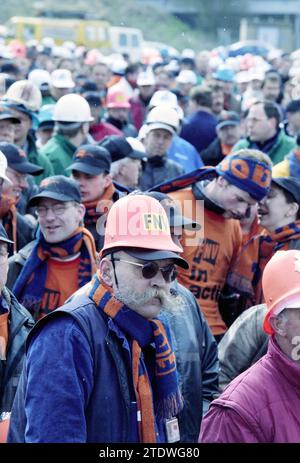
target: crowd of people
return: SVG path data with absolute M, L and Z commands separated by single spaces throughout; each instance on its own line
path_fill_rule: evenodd
M 290 54 L 282 52 L 265 57 L 249 55 L 233 58 L 217 57 L 213 52 L 184 50 L 179 58 L 164 54 L 153 63 L 131 63 L 128 56 L 112 57 L 68 43 L 56 55 L 58 48 L 30 42 L 26 45 L 0 48 L 0 441 L 14 443 L 112 443 L 161 443 L 170 442 L 251 443 L 300 442 L 299 384 L 300 294 L 300 76 Z

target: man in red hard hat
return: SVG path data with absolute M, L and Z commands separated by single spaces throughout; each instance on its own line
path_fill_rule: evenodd
M 101 251 L 99 269 L 97 273 L 85 289 L 34 327 L 28 342 L 28 352 L 22 382 L 11 418 L 9 442 L 162 442 L 179 440 L 178 426 L 175 416 L 182 410 L 182 400 L 178 385 L 176 363 L 167 324 L 157 318 L 162 308 L 171 311 L 181 310 L 181 298 L 171 293 L 171 282 L 176 278 L 176 265 L 187 267 L 187 262 L 179 256 L 183 249 L 172 241 L 166 211 L 156 199 L 141 194 L 120 198 L 110 209 L 107 219 L 104 246 Z
M 277 251 L 266 266 L 264 271 L 262 285 L 268 311 L 265 317 L 263 325 L 264 331 L 270 336 L 267 354 L 250 368 L 233 380 L 218 399 L 212 402 L 209 412 L 203 420 L 199 440 L 203 442 L 224 443 L 300 443 L 300 406 L 299 402 L 300 386 L 300 251 L 296 250 Z
M 105 122 L 111 124 L 118 129 L 123 133 L 125 137 L 131 136 L 132 137 L 137 137 L 137 131 L 133 124 L 131 124 L 129 120 L 130 110 L 131 105 L 128 98 L 124 92 L 120 91 L 113 91 L 113 88 L 108 91 L 106 103 L 107 107 L 107 116 Z

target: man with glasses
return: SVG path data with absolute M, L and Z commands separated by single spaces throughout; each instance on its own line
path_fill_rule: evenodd
M 183 405 L 178 383 L 176 364 L 168 324 L 157 318 L 162 309 L 172 312 L 183 310 L 182 299 L 171 293 L 171 284 L 176 276 L 176 266 L 188 267 L 187 262 L 179 256 L 183 249 L 172 241 L 166 212 L 156 199 L 140 194 L 120 198 L 110 209 L 107 219 L 104 246 L 101 251 L 98 271 L 89 284 L 61 308 L 51 313 L 35 326 L 29 339 L 26 364 L 11 419 L 9 442 L 106 442 L 138 442 L 151 443 L 180 440 L 175 416 L 181 411 Z
M 14 243 L 10 250 L 10 256 L 13 252 L 17 252 L 30 242 L 34 237 L 35 221 L 32 216 L 25 215 L 21 215 L 17 208 L 21 200 L 23 191 L 28 187 L 28 174 L 35 176 L 39 175 L 43 172 L 42 168 L 28 161 L 26 154 L 21 148 L 11 143 L 2 142 L 0 145 L 0 150 L 5 155 L 8 165 L 6 173 L 11 183 L 6 182 L 2 191 L 0 207 L 0 217 L 3 225 L 9 237 Z
M 36 240 L 30 243 L 17 254 L 11 258 L 9 274 L 8 285 L 23 305 L 29 310 L 36 320 L 41 318 L 63 304 L 70 295 L 89 281 L 95 270 L 95 264 L 96 254 L 95 245 L 92 235 L 82 225 L 85 209 L 81 201 L 80 192 L 76 182 L 64 176 L 54 176 L 42 181 L 37 194 L 30 199 L 30 206 L 36 207 L 39 228 Z
M 257 149 L 267 154 L 268 154 L 274 165 L 282 161 L 286 155 L 290 153 L 296 144 L 294 139 L 285 134 L 284 129 L 281 129 L 279 125 L 282 117 L 279 107 L 275 102 L 269 101 L 258 101 L 250 107 L 246 120 L 246 126 L 247 138 L 241 140 L 234 145 L 232 152 L 236 152 L 245 148 Z

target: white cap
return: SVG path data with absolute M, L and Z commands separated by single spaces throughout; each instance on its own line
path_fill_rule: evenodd
M 41 43 L 44 47 L 49 48 L 53 48 L 53 47 L 55 44 L 54 39 L 51 37 L 43 37 L 41 41 Z
M 63 96 L 59 99 L 55 105 L 54 109 L 53 118 L 54 121 L 63 122 L 82 123 L 95 120 L 91 115 L 90 107 L 86 99 L 79 95 L 71 93 Z
M 169 131 L 172 135 L 176 134 L 179 127 L 179 118 L 178 114 L 176 110 L 168 105 L 162 104 L 155 107 L 148 113 L 146 120 L 146 124 L 148 125 L 148 132 L 158 129 L 163 129 Z
M 179 83 L 186 84 L 190 84 L 195 85 L 197 82 L 197 77 L 194 71 L 190 70 L 181 70 L 177 77 L 176 76 L 176 81 Z
M 141 141 L 137 138 L 131 137 L 126 137 L 126 140 L 130 145 L 132 149 L 140 152 L 144 153 L 146 152 L 145 147 Z
M 3 97 L 4 100 L 9 100 L 13 103 L 22 105 L 29 111 L 35 112 L 40 110 L 42 103 L 42 97 L 41 93 L 39 89 L 32 81 L 26 80 L 20 80 L 13 83 L 8 89 L 6 93 Z
M 250 82 L 250 78 L 249 73 L 248 71 L 241 71 L 236 74 L 236 82 L 241 84 L 244 83 L 248 83 Z
M 178 102 L 177 97 L 174 93 L 168 90 L 157 90 L 153 95 L 150 100 L 149 105 L 150 108 L 164 104 L 168 105 L 174 108 L 178 106 Z
M 137 81 L 137 85 L 140 86 L 148 86 L 155 85 L 155 79 L 154 75 L 152 71 L 144 71 L 146 72 L 141 72 L 138 74 Z
M 0 178 L 2 178 L 2 179 L 10 184 L 12 184 L 11 180 L 6 176 L 7 163 L 7 159 L 5 155 L 4 155 L 2 151 L 0 151 Z
M 75 42 L 71 41 L 65 41 L 64 43 L 63 41 L 62 47 L 63 47 L 71 51 L 71 52 L 75 51 L 76 47 L 76 46 Z
M 70 71 L 66 69 L 55 69 L 51 74 L 51 83 L 54 87 L 59 88 L 74 88 L 75 84 L 75 83 L 72 78 L 72 75 Z
M 46 84 L 50 84 L 51 80 L 51 78 L 50 74 L 47 70 L 41 69 L 33 69 L 28 75 L 28 80 L 32 82 L 33 82 L 40 90 L 42 86 Z
M 189 48 L 185 48 L 182 52 L 181 54 L 181 58 L 189 58 L 194 59 L 195 57 L 195 51 L 193 49 Z
M 264 79 L 264 72 L 261 71 L 256 69 L 253 69 L 249 71 L 249 77 L 250 81 L 256 80 L 263 81 Z
M 172 92 L 168 90 L 157 90 L 153 95 L 149 103 L 149 108 L 150 108 L 162 105 L 166 105 L 176 110 L 180 121 L 182 121 L 184 117 L 184 114 L 182 109 L 178 104 L 178 100 L 176 95 Z

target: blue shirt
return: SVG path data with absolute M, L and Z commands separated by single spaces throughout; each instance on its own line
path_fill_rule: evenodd
M 174 135 L 172 143 L 167 153 L 168 158 L 178 163 L 184 168 L 184 172 L 187 173 L 202 167 L 204 165 L 200 155 L 194 147 L 193 145 L 177 135 Z

